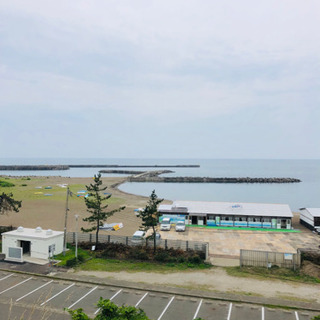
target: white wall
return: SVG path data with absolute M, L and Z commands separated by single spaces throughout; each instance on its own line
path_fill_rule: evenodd
M 20 240 L 26 241 L 31 241 L 30 252 L 30 257 L 42 259 L 48 259 L 49 255 L 49 251 L 48 250 L 50 245 L 55 245 L 55 249 L 54 254 L 60 254 L 63 250 L 63 234 L 54 237 L 42 239 L 38 238 L 33 238 L 21 236 L 3 235 L 2 238 L 2 253 L 6 254 L 7 258 L 9 247 L 20 247 Z

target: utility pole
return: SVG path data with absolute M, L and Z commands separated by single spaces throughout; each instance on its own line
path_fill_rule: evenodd
M 75 239 L 76 237 L 75 242 L 76 242 L 75 245 L 76 243 L 75 252 L 75 257 L 77 260 L 78 256 L 78 221 L 79 215 L 75 215 L 76 221 L 76 228 Z
M 64 257 L 66 253 L 66 246 L 67 240 L 66 242 L 67 234 L 67 217 L 69 209 L 68 207 L 69 195 L 70 194 L 69 187 L 67 187 L 66 205 L 65 215 L 64 232 L 64 236 L 63 253 Z

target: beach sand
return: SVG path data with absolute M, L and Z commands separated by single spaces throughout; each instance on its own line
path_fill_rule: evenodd
M 40 225 L 43 229 L 49 229 L 63 231 L 66 211 L 66 199 L 67 189 L 57 185 L 62 184 L 67 184 L 75 196 L 69 197 L 67 228 L 68 231 L 75 231 L 75 214 L 80 215 L 78 227 L 88 227 L 87 223 L 81 220 L 89 215 L 83 197 L 77 197 L 78 190 L 86 190 L 85 186 L 93 182 L 92 178 L 48 177 L 40 177 L 30 176 L 31 180 L 17 180 L 13 192 L 15 200 L 22 200 L 22 206 L 18 213 L 13 212 L 0 216 L 0 226 L 12 226 L 16 227 L 21 226 L 28 228 L 35 228 Z M 107 223 L 121 222 L 125 226 L 117 231 L 106 231 L 100 230 L 101 234 L 131 235 L 140 227 L 140 219 L 135 216 L 134 209 L 143 207 L 147 204 L 148 198 L 146 197 L 125 193 L 112 186 L 126 179 L 122 177 L 103 177 L 103 186 L 109 187 L 104 191 L 113 194 L 108 201 L 110 210 L 118 208 L 122 206 L 126 206 L 125 210 L 114 214 L 112 217 L 108 218 Z M 1 192 L 7 192 L 9 191 L 2 187 Z M 46 186 L 51 186 L 53 189 L 45 189 Z M 10 177 L 7 181 L 11 181 L 14 177 Z M 22 188 L 21 184 L 28 184 Z M 44 196 L 48 193 L 53 196 Z

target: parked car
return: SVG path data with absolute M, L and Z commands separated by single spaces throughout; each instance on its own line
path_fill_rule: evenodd
M 171 222 L 170 218 L 163 218 L 161 223 L 160 226 L 160 230 L 163 231 L 169 231 L 171 228 Z
M 136 231 L 133 235 L 131 239 L 131 242 L 137 244 L 139 244 L 143 242 L 144 241 L 145 233 L 146 232 L 142 231 L 138 230 L 140 231 Z
M 161 238 L 161 234 L 157 232 L 156 233 L 156 244 L 160 244 L 162 240 Z M 153 242 L 154 238 L 154 234 L 151 234 L 151 235 L 147 237 L 150 242 Z
M 175 230 L 178 232 L 184 232 L 186 229 L 185 222 L 183 221 L 179 221 L 176 223 Z

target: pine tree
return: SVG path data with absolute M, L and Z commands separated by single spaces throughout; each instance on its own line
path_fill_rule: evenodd
M 159 215 L 157 207 L 164 200 L 158 198 L 155 192 L 155 190 L 153 190 L 151 195 L 150 196 L 147 204 L 145 208 L 139 213 L 138 217 L 140 217 L 142 221 L 141 229 L 143 229 L 146 233 L 151 227 L 153 231 L 151 238 L 153 238 L 154 244 L 154 254 L 156 251 L 156 232 L 155 227 L 157 226 L 159 218 Z
M 21 202 L 23 201 L 18 201 L 13 198 L 13 194 L 11 193 L 7 194 L 3 192 L 4 193 L 0 194 L 0 215 L 5 213 L 8 211 L 12 211 L 19 212 L 19 208 L 21 207 Z
M 101 192 L 107 189 L 107 186 L 103 187 L 102 186 L 101 174 L 99 173 L 98 175 L 94 175 L 94 183 L 86 187 L 88 192 L 88 196 L 83 199 L 85 199 L 85 203 L 87 207 L 87 211 L 91 214 L 89 217 L 83 218 L 83 221 L 88 222 L 94 225 L 89 229 L 81 228 L 82 232 L 87 232 L 96 231 L 96 249 L 98 246 L 98 240 L 99 228 L 103 226 L 104 222 L 111 216 L 115 213 L 124 210 L 125 208 L 124 206 L 113 210 L 107 211 L 108 205 L 103 203 L 110 198 L 111 194 L 105 196 L 101 195 Z

